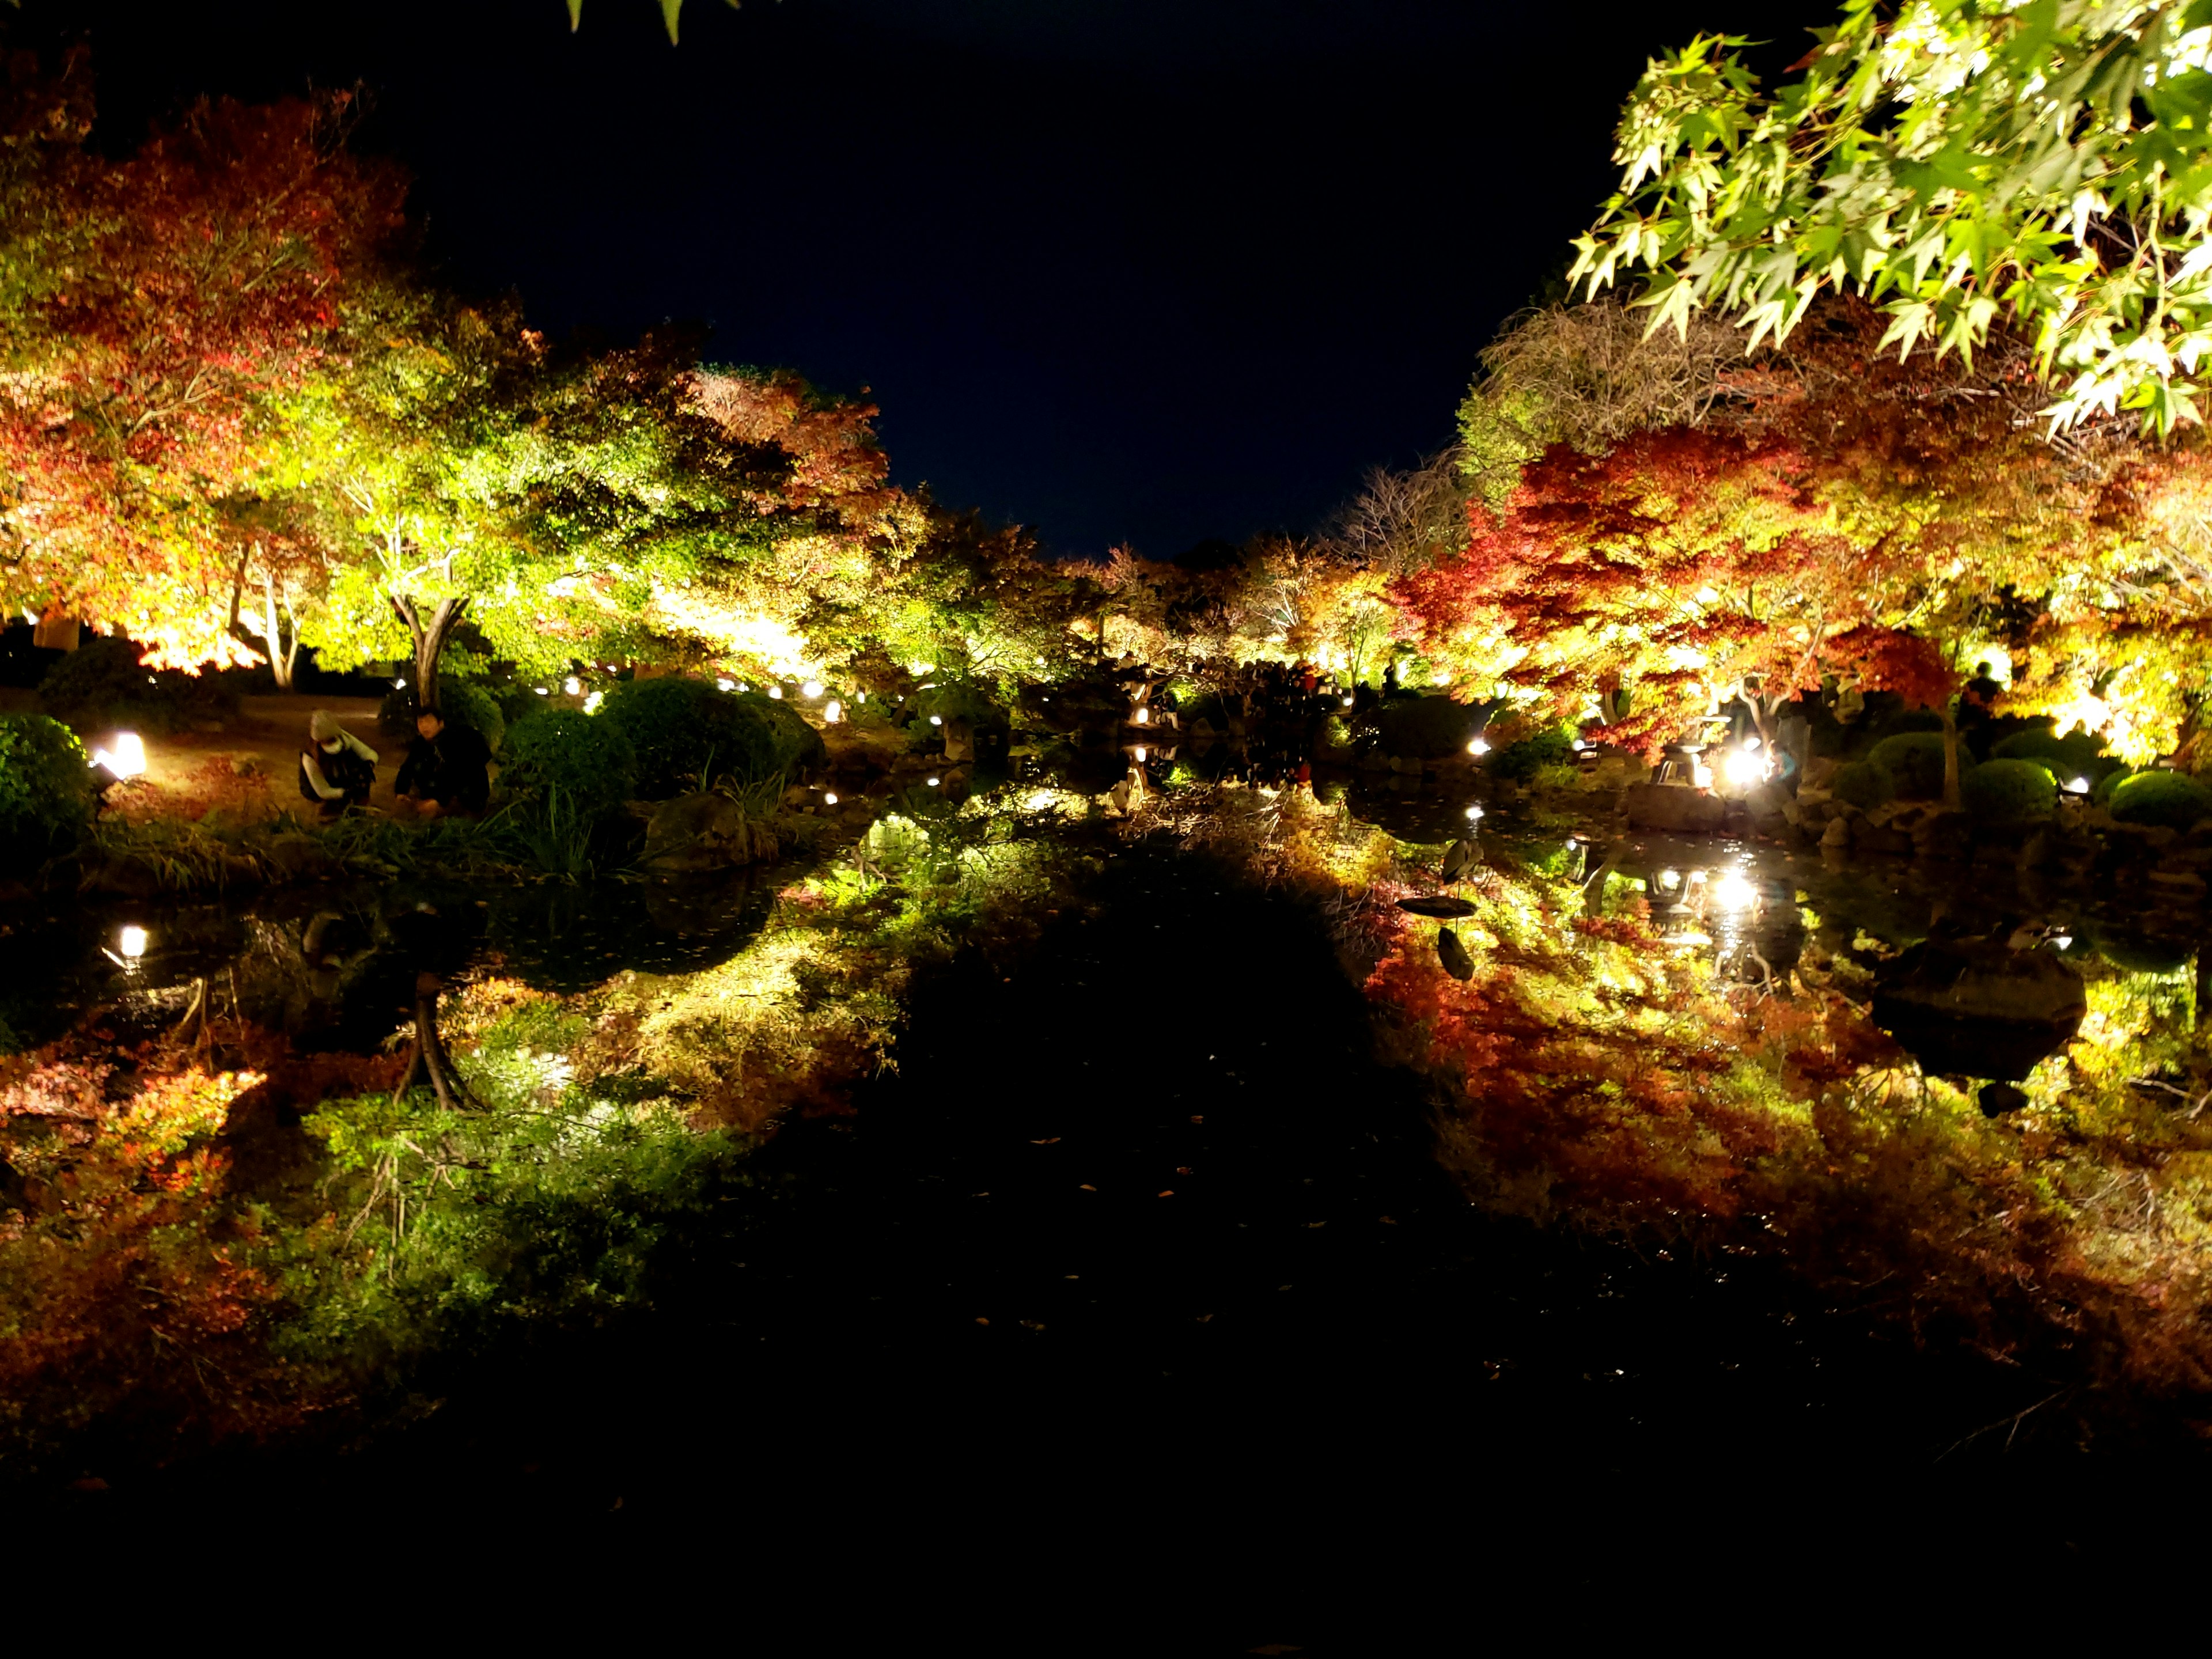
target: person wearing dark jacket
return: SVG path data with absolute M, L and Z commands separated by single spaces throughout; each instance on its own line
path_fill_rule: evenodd
M 489 749 L 478 733 L 465 725 L 449 725 L 435 708 L 419 709 L 416 722 L 418 737 L 411 742 L 394 787 L 398 797 L 414 805 L 425 817 L 458 811 L 473 813 L 482 810 L 489 796 Z
M 367 806 L 374 783 L 378 759 L 377 752 L 349 732 L 327 711 L 317 710 L 311 715 L 311 741 L 300 755 L 300 788 L 303 799 L 317 804 L 325 816 L 335 817 L 349 806 Z

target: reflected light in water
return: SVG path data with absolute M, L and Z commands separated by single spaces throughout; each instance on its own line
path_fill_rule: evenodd
M 1726 911 L 1739 911 L 1748 908 L 1756 902 L 1758 895 L 1756 887 L 1739 870 L 1729 870 L 1722 874 L 1711 888 L 1715 901 Z
M 1484 815 L 1483 808 L 1479 804 L 1467 807 L 1464 815 L 1471 821 L 1480 820 Z
M 1747 746 L 1729 752 L 1723 760 L 1723 772 L 1727 781 L 1733 787 L 1745 787 L 1764 781 L 1767 772 L 1766 763 Z
M 1656 884 L 1662 890 L 1671 891 L 1677 890 L 1681 884 L 1681 874 L 1674 869 L 1662 869 L 1656 876 Z

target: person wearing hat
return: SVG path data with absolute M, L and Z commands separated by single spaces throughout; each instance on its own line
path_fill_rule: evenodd
M 315 710 L 310 719 L 311 744 L 300 755 L 301 792 L 303 798 L 318 805 L 325 817 L 336 817 L 349 806 L 367 806 L 374 783 L 378 757 L 376 751 L 346 730 L 327 710 Z

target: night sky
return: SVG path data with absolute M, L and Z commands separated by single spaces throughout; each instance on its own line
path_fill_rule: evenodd
M 1771 37 L 1777 65 L 1797 56 L 1826 5 L 1673 0 L 1632 5 L 1402 0 L 753 0 L 741 11 L 688 0 L 682 46 L 670 48 L 651 0 L 586 0 L 582 32 L 571 36 L 562 0 L 220 0 L 192 6 L 29 0 L 6 33 L 25 45 L 77 34 L 91 40 L 111 146 L 200 92 L 257 97 L 362 82 L 375 98 L 361 143 L 405 162 L 441 276 L 469 293 L 520 292 L 536 325 L 628 337 L 668 318 L 708 320 L 717 361 L 790 366 L 836 392 L 872 391 L 897 479 L 1037 530 L 1054 550 L 1095 556 L 1119 541 L 1164 558 L 1203 538 L 1312 528 L 1374 463 L 1406 464 L 1444 444 L 1480 346 L 1545 283 L 1611 185 L 1610 134 L 1620 101 L 1651 52 L 1717 27 Z

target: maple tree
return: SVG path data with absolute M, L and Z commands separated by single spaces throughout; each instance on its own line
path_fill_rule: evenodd
M 1881 342 L 1908 354 L 1922 340 L 1969 360 L 2001 325 L 2033 341 L 2038 375 L 2064 377 L 2044 414 L 2056 428 L 2127 408 L 2161 435 L 2200 418 L 2197 369 L 2212 343 L 2212 8 L 2199 0 L 2032 0 L 2006 7 L 1916 0 L 1895 7 L 1849 0 L 1783 88 L 1763 93 L 1729 37 L 1705 36 L 1648 65 L 1616 133 L 1622 185 L 1578 247 L 1571 276 L 1596 293 L 1625 270 L 1649 270 L 1653 325 L 1685 328 L 1695 311 L 1714 307 L 1747 325 L 1749 347 L 1791 334 L 1822 295 L 1855 290 L 1881 304 L 1888 323 Z
M 259 106 L 204 102 L 120 163 L 108 164 L 83 149 L 89 112 L 71 65 L 55 81 L 23 70 L 10 83 L 10 220 L 38 227 L 28 257 L 40 276 L 8 284 L 1 323 L 12 371 L 0 390 L 0 455 L 14 483 L 5 503 L 0 599 L 34 612 L 70 614 L 150 646 L 149 664 L 180 667 L 253 659 L 230 628 L 240 569 L 238 529 L 220 504 L 251 489 L 274 443 L 270 403 L 313 370 L 327 348 L 350 288 L 400 226 L 401 187 L 393 174 L 351 157 L 343 146 L 349 106 L 343 94 Z

